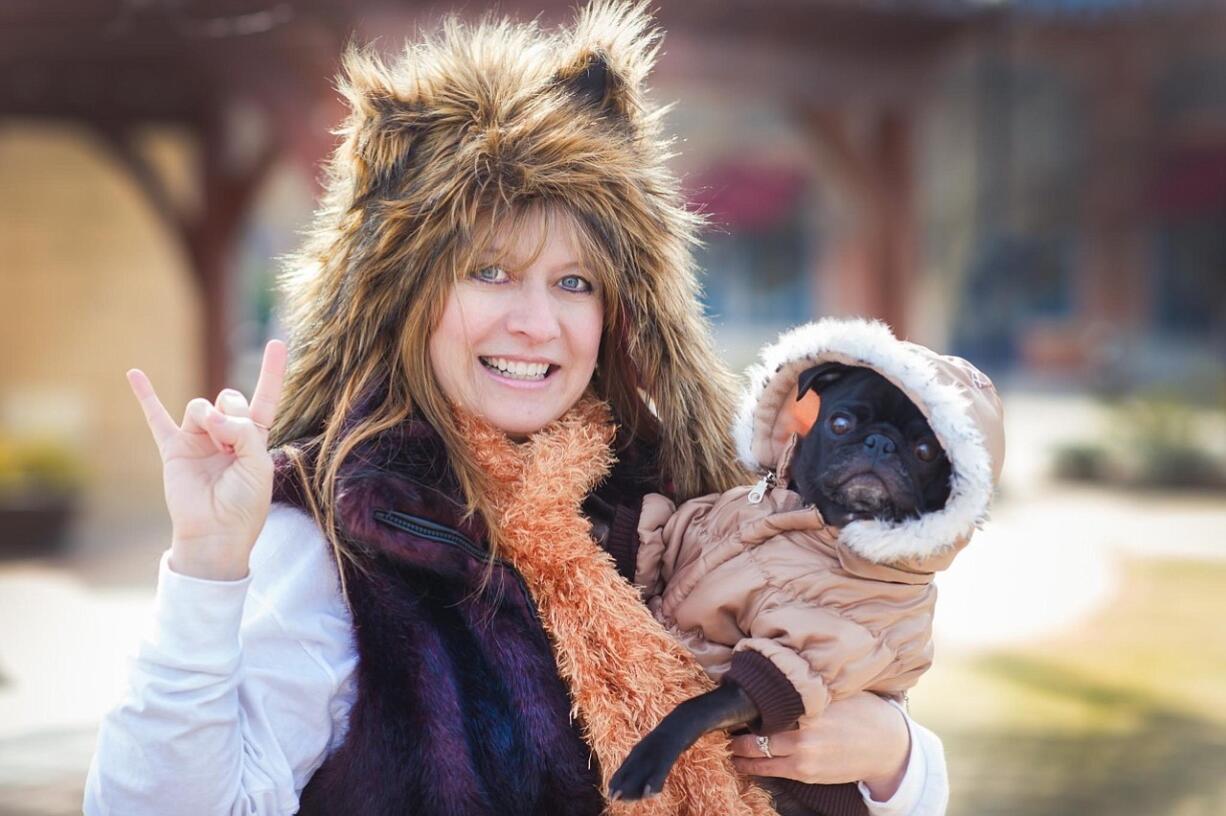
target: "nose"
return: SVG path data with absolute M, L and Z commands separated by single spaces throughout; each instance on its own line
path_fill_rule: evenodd
M 555 310 L 557 306 L 544 286 L 526 285 L 516 293 L 515 300 L 508 313 L 506 321 L 507 330 L 511 333 L 523 336 L 536 344 L 547 342 L 557 338 L 561 333 L 561 327 Z
M 876 457 L 886 456 L 895 453 L 897 449 L 896 443 L 888 437 L 883 434 L 877 433 L 870 433 L 865 438 L 863 442 L 865 447 L 876 454 Z

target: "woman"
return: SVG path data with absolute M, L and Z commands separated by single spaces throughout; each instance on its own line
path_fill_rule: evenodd
M 441 37 L 410 49 L 392 66 L 362 52 L 348 55 L 343 89 L 352 107 L 315 229 L 286 284 L 293 356 L 282 388 L 286 349 L 270 342 L 252 401 L 233 391 L 190 402 L 181 427 L 168 416 L 143 373 L 129 373 L 162 456 L 174 538 L 161 567 L 154 627 L 133 665 L 129 694 L 103 724 L 86 792 L 87 813 L 596 813 L 633 806 L 606 803 L 607 779 L 631 746 L 675 704 L 710 685 L 695 663 L 651 618 L 632 585 L 641 497 L 660 490 L 682 499 L 744 481 L 730 438 L 733 390 L 701 318 L 689 253 L 697 221 L 680 206 L 653 110 L 640 91 L 658 41 L 642 11 L 598 2 L 571 29 L 548 36 L 530 25 L 449 23 Z M 824 812 L 940 813 L 948 790 L 939 742 L 890 704 L 868 694 L 831 707 L 820 721 L 772 738 L 770 758 L 748 737 L 705 739 L 684 756 L 661 795 L 632 807 L 642 813 L 769 813 L 767 796 L 738 773 L 841 785 L 811 788 Z

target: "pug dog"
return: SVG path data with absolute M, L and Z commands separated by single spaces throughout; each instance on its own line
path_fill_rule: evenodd
M 827 524 L 840 527 L 857 520 L 869 518 L 894 522 L 942 508 L 950 493 L 951 464 L 921 411 L 902 391 L 874 370 L 837 363 L 822 363 L 803 372 L 798 381 L 798 399 L 813 391 L 821 396 L 819 416 L 808 433 L 797 445 L 788 488 L 798 493 L 806 504 L 815 505 Z M 725 678 L 718 688 L 682 703 L 640 741 L 611 779 L 610 794 L 613 799 L 636 800 L 659 792 L 677 757 L 708 731 L 752 724 L 761 716 L 752 699 L 734 682 Z
M 829 362 L 806 370 L 798 380 L 798 399 L 813 390 L 821 395 L 820 414 L 809 434 L 800 441 L 789 488 L 799 493 L 806 503 L 816 505 L 827 523 L 839 527 L 858 519 L 873 518 L 893 522 L 942 508 L 948 498 L 950 486 L 950 462 L 918 407 L 903 392 L 874 370 Z

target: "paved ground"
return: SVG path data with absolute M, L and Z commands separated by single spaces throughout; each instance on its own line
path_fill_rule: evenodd
M 0 562 L 0 816 L 25 816 L 79 813 L 83 781 L 93 750 L 97 722 L 122 689 L 127 655 L 135 645 L 151 604 L 157 560 L 168 539 L 163 520 L 156 517 L 83 524 L 91 533 L 78 535 L 66 552 L 56 557 Z
M 939 648 L 971 652 L 1007 642 L 1031 639 L 1076 622 L 1111 601 L 1122 559 L 1137 557 L 1226 559 L 1226 497 L 1209 495 L 1131 494 L 1053 484 L 1045 475 L 1050 445 L 1095 421 L 1092 406 L 1072 400 L 1019 396 L 1008 398 L 1010 451 L 1006 481 L 992 521 L 941 580 L 942 597 L 938 619 Z M 122 688 L 126 654 L 137 640 L 151 600 L 157 560 L 169 533 L 156 507 L 145 517 L 95 521 L 82 527 L 67 551 L 56 556 L 0 562 L 0 816 L 78 814 L 81 791 L 99 717 Z M 1032 739 L 1018 743 L 1019 752 L 1061 763 L 1075 762 L 1084 745 L 1063 753 Z

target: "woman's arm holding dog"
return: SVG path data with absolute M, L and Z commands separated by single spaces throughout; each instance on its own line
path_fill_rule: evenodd
M 733 737 L 731 745 L 737 770 L 751 775 L 779 777 L 815 784 L 836 784 L 858 780 L 871 814 L 898 816 L 940 816 L 945 813 L 949 795 L 949 784 L 942 743 L 934 733 L 911 720 L 900 706 L 866 691 L 831 703 L 820 717 L 802 717 L 798 729 L 769 737 L 773 758 L 764 758 L 753 735 Z

